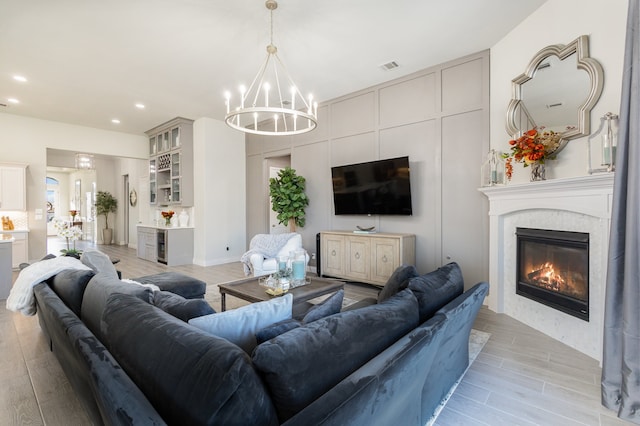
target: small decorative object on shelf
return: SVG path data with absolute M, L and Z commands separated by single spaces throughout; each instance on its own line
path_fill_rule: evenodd
M 77 210 L 70 210 L 69 212 L 73 222 L 75 222 L 75 218 L 78 212 Z
M 549 130 L 543 131 L 544 127 L 529 129 L 522 136 L 517 139 L 509 141 L 511 152 L 501 155 L 506 159 L 505 166 L 505 174 L 508 180 L 511 180 L 513 172 L 513 160 L 524 163 L 524 167 L 532 166 L 530 181 L 538 181 L 546 179 L 544 165 L 546 159 L 555 159 L 555 152 L 560 145 L 563 134 Z
M 483 164 L 481 168 L 481 186 L 485 187 L 488 186 L 494 186 L 500 184 L 504 184 L 505 174 L 505 162 L 501 155 L 495 149 L 491 149 L 487 155 L 487 159 Z
M 165 225 L 166 227 L 170 227 L 171 225 L 171 219 L 173 216 L 175 212 L 171 210 L 167 211 L 162 211 L 161 214 L 162 216 L 165 220 Z
M 601 172 L 611 172 L 615 170 L 615 161 L 617 149 L 617 141 L 618 115 L 608 112 L 600 119 L 601 123 L 599 129 L 592 135 L 588 139 L 587 148 L 588 146 L 588 170 L 589 174 Z M 600 137 L 597 142 L 592 142 L 598 135 Z
M 179 223 L 180 227 L 187 227 L 188 225 L 189 220 L 189 216 L 185 209 L 183 209 L 180 214 L 179 217 Z

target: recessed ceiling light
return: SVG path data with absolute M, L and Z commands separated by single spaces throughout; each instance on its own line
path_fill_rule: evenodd
M 8 98 L 7 101 L 14 104 L 18 104 L 19 102 L 19 100 L 14 98 Z
M 139 109 L 144 109 L 145 107 L 145 105 L 141 103 L 137 103 L 136 102 L 135 107 Z
M 27 78 L 23 76 L 19 75 L 15 75 L 14 74 L 13 79 L 20 82 L 27 82 Z
M 120 124 L 120 120 L 118 119 L 112 119 L 111 122 L 115 124 Z

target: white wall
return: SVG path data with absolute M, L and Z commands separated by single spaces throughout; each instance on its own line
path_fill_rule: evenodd
M 27 194 L 27 207 L 29 219 L 29 259 L 33 260 L 43 257 L 46 253 L 46 184 L 47 148 L 61 149 L 76 152 L 84 152 L 142 159 L 148 158 L 146 137 L 102 130 L 86 127 L 25 117 L 0 112 L 0 129 L 2 129 L 2 150 L 0 158 L 4 162 L 16 162 L 29 164 L 26 174 Z M 99 181 L 109 182 L 107 186 L 118 199 L 121 205 L 125 198 L 118 187 L 119 178 L 113 168 L 97 176 Z M 35 209 L 42 209 L 42 219 L 35 220 Z
M 600 99 L 591 112 L 591 134 L 597 130 L 602 116 L 607 112 L 619 113 L 627 9 L 628 3 L 623 0 L 549 0 L 499 42 L 491 48 L 491 147 L 504 152 L 509 150 L 508 140 L 511 139 L 505 128 L 506 109 L 511 98 L 511 80 L 523 73 L 526 67 L 537 52 L 549 45 L 558 44 L 568 44 L 581 35 L 588 35 L 590 56 L 600 62 L 604 70 L 604 88 Z M 555 161 L 548 161 L 546 169 L 546 179 L 581 176 L 587 175 L 587 138 L 571 140 Z M 523 170 L 521 164 L 515 163 L 513 182 L 527 182 L 529 178 L 529 169 Z
M 200 118 L 194 122 L 194 221 L 197 225 L 197 232 L 195 232 L 194 263 L 204 266 L 226 263 L 238 260 L 245 251 L 246 227 L 246 179 L 244 134 L 228 127 L 224 122 L 207 118 Z

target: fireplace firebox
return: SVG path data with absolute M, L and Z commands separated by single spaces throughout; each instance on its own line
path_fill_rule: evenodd
M 517 294 L 528 298 L 589 322 L 589 234 L 585 233 L 525 228 L 517 228 L 517 266 L 516 289 Z

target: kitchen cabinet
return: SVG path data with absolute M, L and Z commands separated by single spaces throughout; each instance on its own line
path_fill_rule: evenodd
M 12 246 L 12 268 L 18 268 L 21 263 L 28 263 L 28 231 L 12 231 L 7 235 L 11 235 L 14 239 Z
M 155 262 L 157 261 L 157 257 L 156 234 L 156 227 L 137 226 L 137 256 L 143 259 Z
M 415 265 L 415 234 L 379 233 L 364 234 L 345 231 L 326 231 L 320 233 L 320 262 L 322 275 L 378 285 L 384 285 L 397 267 L 403 264 Z
M 19 164 L 6 164 L 0 163 L 0 210 L 22 211 L 26 210 L 26 169 L 27 165 Z
M 171 266 L 189 264 L 193 264 L 194 247 L 194 228 L 190 227 L 174 227 L 152 226 L 138 225 L 137 230 L 138 243 L 137 252 L 138 257 L 149 261 L 162 263 Z
M 193 121 L 183 118 L 176 118 L 172 120 L 146 132 L 149 137 L 149 166 L 150 203 L 159 206 L 193 206 Z

